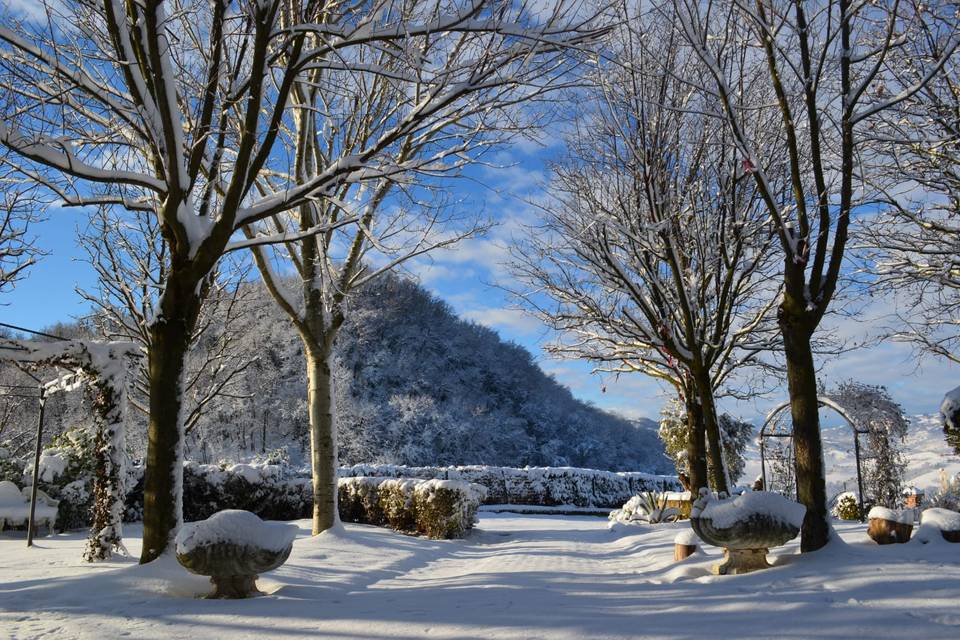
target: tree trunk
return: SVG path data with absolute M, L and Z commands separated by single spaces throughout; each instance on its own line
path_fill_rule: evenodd
M 692 390 L 687 390 L 686 395 L 686 403 L 688 426 L 688 440 L 687 445 L 688 471 L 691 489 L 694 498 L 696 498 L 700 487 L 708 487 L 706 450 L 702 411 L 699 403 L 695 401 Z
M 709 373 L 701 369 L 696 369 L 693 374 L 702 416 L 703 428 L 706 435 L 709 479 L 712 489 L 719 493 L 729 493 L 729 489 L 722 452 L 722 444 L 712 385 Z
M 337 452 L 336 429 L 334 419 L 334 404 L 333 387 L 330 365 L 330 349 L 324 348 L 310 347 L 305 340 L 305 350 L 308 372 L 308 402 L 309 410 L 313 491 L 313 519 L 312 534 L 316 535 L 332 527 L 339 522 L 337 500 Z
M 143 545 L 140 562 L 146 564 L 164 553 L 182 521 L 182 465 L 183 437 L 181 421 L 181 380 L 190 339 L 202 299 L 197 290 L 197 285 L 171 276 L 161 300 L 161 316 L 150 326 L 150 349 L 148 355 L 149 379 L 149 403 L 148 442 L 144 490 L 144 522 Z
M 798 501 L 807 508 L 801 532 L 801 552 L 816 551 L 827 543 L 829 535 L 827 520 L 826 495 L 817 392 L 816 370 L 810 343 L 811 333 L 785 313 L 781 307 L 780 323 L 786 356 L 788 385 L 793 426 L 793 441 Z

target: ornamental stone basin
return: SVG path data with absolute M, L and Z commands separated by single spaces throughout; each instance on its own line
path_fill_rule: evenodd
M 205 597 L 229 599 L 245 598 L 261 594 L 255 585 L 259 574 L 278 568 L 288 559 L 298 528 L 294 524 L 265 522 L 251 512 L 239 510 L 226 510 L 217 513 L 206 520 L 187 524 L 182 527 L 176 538 L 176 555 L 180 564 L 190 572 L 210 577 L 215 590 Z
M 748 492 L 732 498 L 716 499 L 702 488 L 700 496 L 694 504 L 690 519 L 692 528 L 701 539 L 711 545 L 724 548 L 724 562 L 713 566 L 712 570 L 716 575 L 739 574 L 746 573 L 771 566 L 766 558 L 769 548 L 783 545 L 797 536 L 803 521 L 805 507 L 778 494 L 770 492 Z

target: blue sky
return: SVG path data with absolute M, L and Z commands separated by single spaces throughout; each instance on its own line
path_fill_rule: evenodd
M 545 162 L 559 151 L 558 147 L 521 144 L 487 159 L 498 167 L 482 166 L 471 170 L 472 180 L 454 184 L 466 207 L 480 207 L 500 223 L 489 233 L 409 264 L 405 270 L 447 303 L 461 316 L 495 329 L 503 338 L 523 345 L 535 355 L 543 369 L 568 386 L 577 397 L 632 417 L 656 417 L 668 396 L 667 389 L 637 374 L 615 378 L 592 375 L 590 363 L 550 359 L 541 348 L 552 336 L 537 320 L 517 309 L 503 287 L 512 285 L 507 263 L 510 240 L 537 220 L 537 212 L 527 202 L 541 194 L 547 175 Z M 82 315 L 86 308 L 74 288 L 92 286 L 94 278 L 91 268 L 79 259 L 75 230 L 86 222 L 82 211 L 59 210 L 51 212 L 47 221 L 34 227 L 40 246 L 48 253 L 20 286 L 0 300 L 0 321 L 35 328 Z M 935 412 L 944 393 L 960 383 L 960 373 L 951 365 L 931 359 L 916 361 L 908 345 L 885 341 L 868 348 L 854 351 L 824 365 L 821 378 L 828 384 L 849 378 L 873 384 L 884 384 L 910 415 Z M 877 331 L 896 300 L 872 299 L 856 317 L 832 319 L 836 332 L 856 339 Z M 770 408 L 785 398 L 785 388 L 751 402 L 727 403 L 725 409 L 751 420 L 759 420 Z

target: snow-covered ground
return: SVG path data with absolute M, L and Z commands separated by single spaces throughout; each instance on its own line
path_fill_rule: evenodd
M 838 524 L 843 541 L 815 554 L 798 555 L 795 542 L 774 552 L 777 567 L 745 576 L 719 577 L 708 574 L 720 551 L 711 548 L 680 563 L 672 562 L 673 539 L 688 523 L 608 530 L 606 520 L 596 517 L 483 514 L 477 530 L 465 541 L 428 541 L 369 526 L 347 525 L 345 530 L 312 538 L 304 520 L 288 563 L 259 581 L 268 596 L 242 601 L 215 601 L 192 598 L 210 586 L 202 578 L 186 574 L 170 560 L 140 568 L 131 560 L 95 565 L 82 563 L 83 534 L 74 533 L 39 539 L 35 548 L 27 551 L 21 534 L 0 534 L 0 636 L 18 638 L 58 637 L 63 638 L 338 638 L 735 638 L 960 638 L 956 597 L 960 576 L 960 546 L 942 543 L 877 546 L 867 539 L 862 525 Z M 127 543 L 132 554 L 139 554 L 138 527 L 129 527 Z
M 908 435 L 902 447 L 906 461 L 905 484 L 925 489 L 928 496 L 934 494 L 939 484 L 939 471 L 944 468 L 950 477 L 960 473 L 960 457 L 954 454 L 945 441 L 939 416 L 912 416 Z M 852 434 L 848 426 L 838 424 L 835 417 L 824 411 L 821 416 L 823 426 L 824 460 L 830 497 L 841 491 L 856 491 L 856 470 Z M 747 449 L 745 471 L 740 483 L 749 485 L 760 473 L 761 466 L 758 447 L 754 441 Z

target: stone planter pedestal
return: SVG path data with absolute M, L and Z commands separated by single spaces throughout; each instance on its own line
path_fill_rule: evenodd
M 769 548 L 780 546 L 799 535 L 799 524 L 793 524 L 763 509 L 771 505 L 780 506 L 780 500 L 791 505 L 790 509 L 797 510 L 802 514 L 802 506 L 779 496 L 768 494 L 758 496 L 761 492 L 755 492 L 753 496 L 746 494 L 738 498 L 716 501 L 712 506 L 710 494 L 702 494 L 695 504 L 691 520 L 691 526 L 701 540 L 724 549 L 724 560 L 710 568 L 715 575 L 737 575 L 771 567 L 766 558 Z M 723 525 L 716 524 L 710 514 L 710 507 L 722 505 L 717 511 L 729 509 L 723 517 Z
M 190 572 L 210 577 L 215 590 L 205 598 L 237 599 L 250 597 L 263 594 L 256 585 L 259 574 L 276 569 L 288 559 L 297 530 L 296 525 L 264 522 L 254 514 L 246 511 L 230 510 L 215 514 L 205 521 L 186 524 L 178 535 L 176 555 L 179 563 Z

